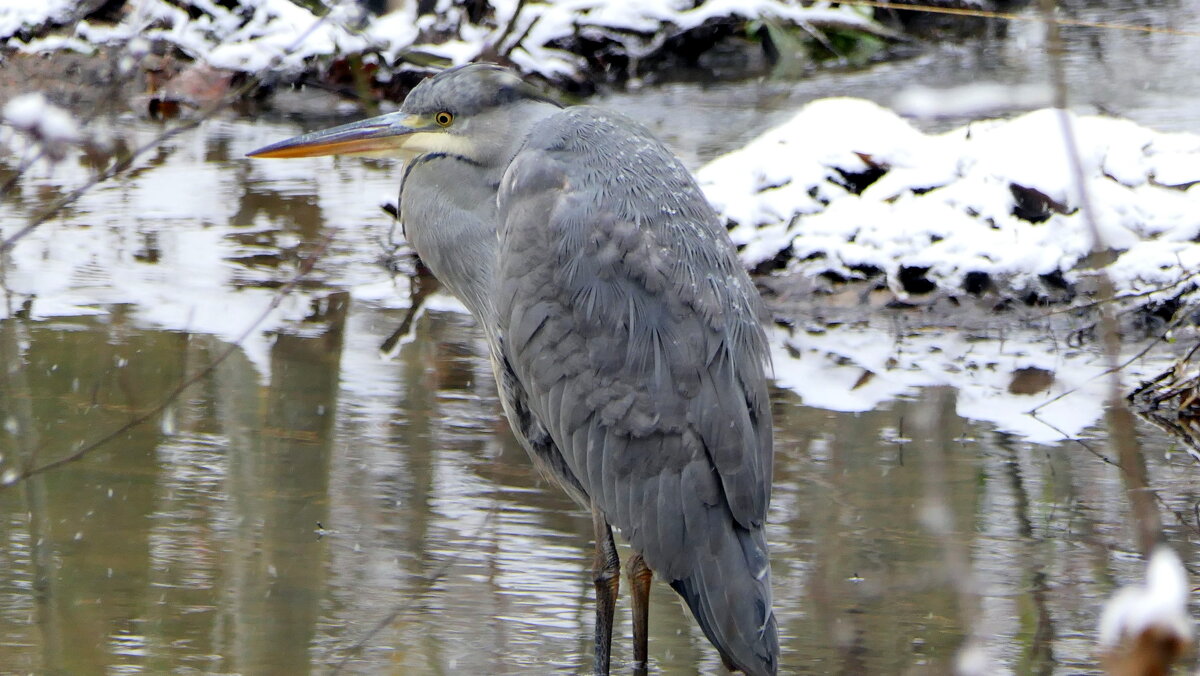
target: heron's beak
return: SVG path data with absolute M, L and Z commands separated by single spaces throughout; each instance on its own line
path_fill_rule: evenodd
M 427 116 L 396 112 L 320 131 L 313 132 L 275 143 L 248 153 L 248 157 L 261 158 L 293 158 L 335 155 L 349 155 L 383 157 L 410 157 L 428 151 L 430 145 L 441 145 L 438 141 L 448 136 Z

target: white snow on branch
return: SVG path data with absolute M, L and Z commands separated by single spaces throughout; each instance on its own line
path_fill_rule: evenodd
M 1146 569 L 1145 583 L 1125 587 L 1119 590 L 1105 606 L 1099 625 L 1099 645 L 1107 651 L 1135 650 L 1143 635 L 1154 633 L 1161 639 L 1175 640 L 1181 647 L 1191 643 L 1193 635 L 1193 622 L 1188 613 L 1189 588 L 1187 574 L 1177 554 L 1167 546 L 1160 545 L 1152 553 Z M 1145 673 L 1158 673 L 1148 669 Z
M 85 142 L 85 136 L 75 118 L 65 110 L 52 104 L 39 92 L 16 95 L 0 108 L 0 148 L 40 166 L 49 166 L 65 156 L 71 146 Z M 24 167 L 30 169 L 32 165 Z

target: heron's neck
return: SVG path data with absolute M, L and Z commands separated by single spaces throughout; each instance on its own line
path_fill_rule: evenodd
M 496 252 L 496 183 L 489 177 L 490 171 L 469 159 L 448 155 L 426 155 L 414 159 L 406 169 L 400 197 L 400 216 L 409 242 L 425 264 L 445 287 L 467 307 L 482 326 L 494 326 L 494 311 L 490 296 L 493 265 Z

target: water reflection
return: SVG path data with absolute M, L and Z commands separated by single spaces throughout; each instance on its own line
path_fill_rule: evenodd
M 0 660 L 10 669 L 46 673 L 86 673 L 100 669 L 156 673 L 184 667 L 208 673 L 325 673 L 345 661 L 344 673 L 573 673 L 586 670 L 591 607 L 587 517 L 538 477 L 502 423 L 480 337 L 462 313 L 430 311 L 391 362 L 381 361 L 377 348 L 404 313 L 343 297 L 333 298 L 302 334 L 279 334 L 271 344 L 269 381 L 239 354 L 187 391 L 162 424 L 142 426 L 87 459 L 0 493 L 5 525 L 0 551 Z M 771 530 L 784 663 L 816 673 L 944 673 L 967 634 L 982 636 L 996 661 L 1016 673 L 1095 672 L 1091 641 L 1099 605 L 1117 580 L 1134 576 L 1137 565 L 1118 469 L 1076 445 L 1038 446 L 957 417 L 952 389 L 934 388 L 859 415 L 803 407 L 789 391 L 774 392 L 779 454 Z M 44 459 L 119 423 L 212 359 L 224 347 L 215 337 L 133 329 L 116 313 L 50 322 L 10 320 L 1 324 L 9 374 L 0 392 L 6 416 L 5 463 Z M 717 670 L 716 659 L 668 589 L 655 588 L 651 646 L 658 674 Z M 1185 561 L 1197 561 L 1190 508 L 1200 500 L 1185 454 L 1166 455 L 1156 441 L 1148 467 L 1166 509 L 1184 515 L 1168 528 Z M 929 526 L 929 494 L 941 491 L 953 525 L 945 534 Z M 616 659 L 624 667 L 632 631 L 623 613 Z M 952 562 L 957 547 L 970 558 L 966 572 Z M 931 484 L 931 461 L 942 475 Z M 967 596 L 956 590 L 968 574 Z

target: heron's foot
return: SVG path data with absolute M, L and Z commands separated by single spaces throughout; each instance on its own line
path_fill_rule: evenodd
M 634 656 L 634 674 L 645 674 L 647 669 L 648 655 L 648 610 L 650 586 L 653 574 L 640 553 L 635 553 L 627 562 L 626 571 L 630 585 L 632 599 Z
M 593 507 L 593 523 L 596 536 L 596 546 L 593 570 L 596 593 L 596 605 L 594 674 L 608 676 L 610 669 L 611 641 L 616 599 L 619 591 L 620 571 L 619 558 L 610 526 L 598 508 Z

